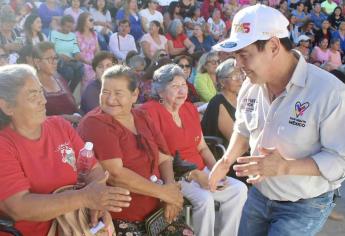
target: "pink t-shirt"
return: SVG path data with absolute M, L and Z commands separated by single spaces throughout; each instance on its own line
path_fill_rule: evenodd
M 324 51 L 320 49 L 320 48 L 316 46 L 314 50 L 315 50 L 316 60 L 322 62 L 320 63 L 325 63 L 329 61 L 330 59 L 330 50 L 328 50 Z
M 154 54 L 157 50 L 164 49 L 165 51 L 165 47 L 167 43 L 167 40 L 165 36 L 161 35 L 159 35 L 160 43 L 159 45 L 152 37 L 149 33 L 145 34 L 144 34 L 141 40 L 141 42 L 147 42 L 150 46 L 150 51 L 151 55 L 155 55 Z
M 337 50 L 334 54 L 331 50 L 330 53 L 330 57 L 329 62 L 334 68 L 335 69 L 342 65 L 340 52 L 338 51 Z

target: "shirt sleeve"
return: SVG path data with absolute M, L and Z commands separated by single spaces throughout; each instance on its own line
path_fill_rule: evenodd
M 96 118 L 92 117 L 86 117 L 82 122 L 82 126 L 78 127 L 78 131 L 80 135 L 85 142 L 88 141 L 92 142 L 94 145 L 94 150 L 96 158 L 100 161 L 107 160 L 115 158 L 119 158 L 123 159 L 123 155 L 122 150 L 120 143 L 120 135 L 116 134 L 113 129 L 102 121 Z
M 339 127 L 344 127 L 345 115 L 345 91 L 343 90 L 338 97 L 333 100 L 337 101 L 329 113 L 329 115 L 321 122 L 320 127 L 320 139 L 322 147 L 322 150 L 314 155 L 312 157 L 316 163 L 323 177 L 329 181 L 335 184 L 340 184 L 345 178 L 345 155 L 344 134 L 344 130 Z M 332 97 L 329 98 L 332 100 Z
M 28 179 L 25 175 L 23 171 L 19 160 L 18 153 L 15 148 L 13 144 L 5 138 L 1 137 L 0 140 L 0 163 L 1 161 L 0 170 L 0 201 L 4 200 L 13 195 L 22 191 L 28 190 L 30 188 L 30 184 Z

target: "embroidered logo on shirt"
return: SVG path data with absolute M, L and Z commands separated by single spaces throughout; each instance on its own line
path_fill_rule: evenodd
M 62 162 L 65 163 L 69 164 L 73 169 L 75 172 L 76 170 L 76 161 L 75 154 L 72 147 L 70 147 L 68 142 L 67 142 L 63 144 L 62 144 L 57 147 L 57 152 L 60 152 L 62 158 Z M 68 155 L 67 153 L 67 149 L 68 150 L 72 151 L 70 153 L 72 154 Z
M 308 102 L 302 103 L 299 101 L 297 101 L 295 105 L 295 110 L 294 108 L 295 116 L 296 117 L 290 117 L 289 122 L 289 124 L 300 127 L 305 127 L 306 125 L 306 120 L 303 120 L 301 117 L 310 105 L 310 103 Z
M 300 115 L 301 117 L 304 113 L 304 112 L 309 106 L 310 105 L 309 102 L 304 102 L 306 103 L 300 104 L 302 103 L 298 101 L 297 103 L 296 101 L 295 108 L 295 112 L 297 119 Z

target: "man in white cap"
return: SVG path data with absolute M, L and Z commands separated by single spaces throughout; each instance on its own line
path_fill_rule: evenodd
M 237 64 L 246 74 L 247 78 L 239 92 L 234 129 L 227 152 L 217 163 L 212 170 L 209 181 L 210 189 L 215 192 L 219 182 L 226 174 L 231 165 L 237 160 L 238 164 L 232 166 L 238 176 L 249 176 L 248 181 L 254 185 L 248 192 L 248 198 L 243 209 L 239 232 L 240 236 L 284 235 L 299 236 L 315 235 L 322 227 L 334 206 L 333 200 L 334 190 L 339 187 L 345 176 L 345 140 L 344 136 L 345 106 L 345 86 L 329 73 L 307 62 L 301 55 L 292 49 L 287 28 L 289 22 L 278 10 L 261 5 L 255 5 L 243 9 L 234 16 L 230 38 L 214 46 L 214 50 L 230 52 L 234 51 Z M 251 151 L 251 157 L 241 157 L 249 147 Z

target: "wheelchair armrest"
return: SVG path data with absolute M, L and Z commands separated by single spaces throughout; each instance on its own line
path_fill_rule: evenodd
M 6 218 L 0 218 L 0 226 L 7 227 L 13 227 L 14 225 L 14 221 L 10 219 Z
M 214 145 L 223 144 L 223 140 L 221 138 L 214 136 L 204 136 L 205 142 L 210 145 Z
M 18 230 L 14 228 L 14 221 L 8 218 L 0 218 L 0 232 L 5 232 L 10 234 L 14 236 L 22 236 L 22 235 Z

